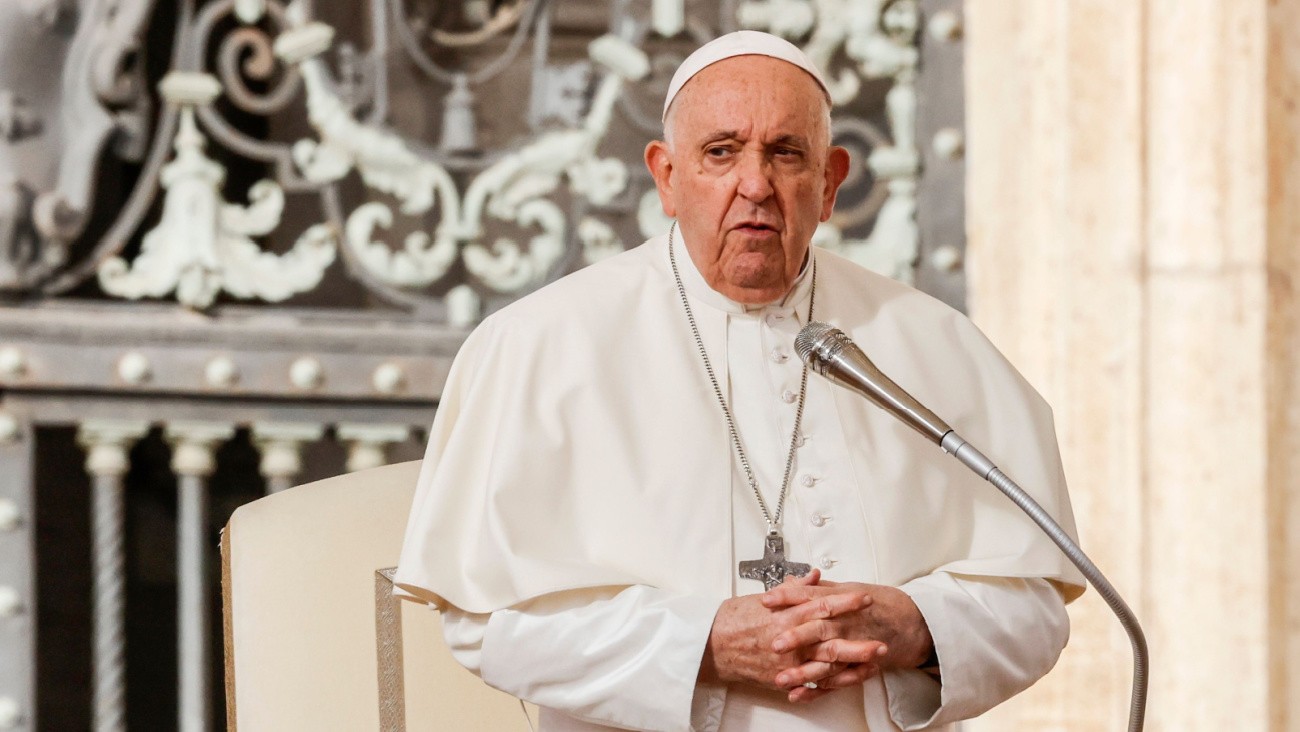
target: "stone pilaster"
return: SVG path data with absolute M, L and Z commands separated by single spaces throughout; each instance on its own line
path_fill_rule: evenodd
M 1084 546 L 1140 614 L 1151 643 L 1154 667 L 1147 729 L 1300 729 L 1300 670 L 1300 601 L 1300 410 L 1296 406 L 1300 365 L 1300 214 L 1300 1 L 1214 0 L 1203 2 L 1096 0 L 1056 3 L 967 0 L 967 45 L 969 286 L 971 315 L 1053 404 Z M 1127 641 L 1094 592 L 1072 606 L 1073 640 L 1055 671 L 1036 687 L 973 726 L 977 729 L 1120 730 L 1126 717 L 1130 659 Z

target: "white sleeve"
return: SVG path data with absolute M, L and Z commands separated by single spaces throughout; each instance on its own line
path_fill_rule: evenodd
M 892 671 L 883 674 L 891 717 L 902 730 L 914 730 L 975 717 L 1030 686 L 1054 666 L 1069 636 L 1069 621 L 1060 592 L 1045 579 L 981 577 L 936 572 L 906 583 L 901 588 L 915 601 L 928 625 L 939 661 L 941 681 L 920 670 Z
M 706 732 L 716 730 L 725 697 L 725 686 L 696 684 L 699 666 L 720 601 L 673 594 L 643 585 L 621 589 L 581 590 L 546 595 L 490 614 L 470 614 L 450 606 L 443 611 L 444 636 L 455 659 L 492 686 L 524 700 L 590 722 L 619 727 L 652 730 Z

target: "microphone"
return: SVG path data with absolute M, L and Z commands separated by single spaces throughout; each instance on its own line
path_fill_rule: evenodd
M 860 348 L 840 330 L 822 322 L 811 322 L 798 333 L 795 342 L 795 349 L 801 359 L 814 372 L 865 397 L 903 422 L 937 445 L 942 446 L 943 437 L 952 431 L 948 425 L 878 369 Z
M 1135 615 L 1102 573 L 1058 523 L 1027 493 L 923 404 L 885 375 L 844 332 L 825 323 L 813 321 L 801 329 L 795 340 L 795 351 L 810 370 L 864 397 L 915 430 L 999 489 L 1035 522 L 1098 591 L 1128 634 L 1133 651 L 1134 665 L 1128 732 L 1141 732 L 1144 723 L 1148 678 L 1148 651 L 1145 636 Z

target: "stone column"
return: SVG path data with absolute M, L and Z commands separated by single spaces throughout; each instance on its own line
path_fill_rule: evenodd
M 124 507 L 122 478 L 129 471 L 129 449 L 148 429 L 147 423 L 136 421 L 87 421 L 78 430 L 78 442 L 87 452 L 86 469 L 92 480 L 93 591 L 93 694 L 94 728 L 97 732 L 113 732 L 125 729 L 125 629 L 124 624 L 125 590 L 123 518 Z
M 338 439 L 348 444 L 349 449 L 346 467 L 349 473 L 385 465 L 388 461 L 386 453 L 388 445 L 405 441 L 410 436 L 410 427 L 401 425 L 339 424 L 336 429 Z
M 205 732 L 211 727 L 209 655 L 209 600 L 211 591 L 206 570 L 208 548 L 213 538 L 207 533 L 207 480 L 215 468 L 214 452 L 216 447 L 233 436 L 234 428 L 226 424 L 199 422 L 175 422 L 167 425 L 166 436 L 173 447 L 172 468 L 178 477 L 178 519 L 177 552 L 178 573 L 179 725 L 180 732 Z
M 252 426 L 253 440 L 261 452 L 259 471 L 266 480 L 268 493 L 275 493 L 291 487 L 302 468 L 300 453 L 303 443 L 319 440 L 323 434 L 323 425 L 308 423 L 259 423 Z
M 1300 213 L 1300 0 L 1206 0 L 1202 2 L 1103 0 L 1055 3 L 1026 0 L 966 0 L 970 311 L 977 322 L 1052 403 L 1083 545 L 1137 610 L 1151 641 L 1153 673 L 1147 730 L 1222 729 L 1300 730 L 1300 446 L 1300 300 Z M 1099 598 L 1092 592 L 1071 607 L 1073 639 L 1056 670 L 1037 686 L 971 726 L 977 730 L 1122 730 L 1127 711 L 1130 664 L 1129 644 Z

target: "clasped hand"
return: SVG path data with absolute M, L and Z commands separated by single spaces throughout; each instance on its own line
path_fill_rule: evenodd
M 930 653 L 932 641 L 924 619 L 909 595 L 890 586 L 822 581 L 818 569 L 801 578 L 790 577 L 781 585 L 765 593 L 732 598 L 723 603 L 716 615 L 701 667 L 701 680 L 753 684 L 764 688 L 786 690 L 790 702 L 809 702 L 837 689 L 859 685 L 884 669 L 917 667 Z M 817 688 L 805 688 L 805 682 L 816 682 Z

